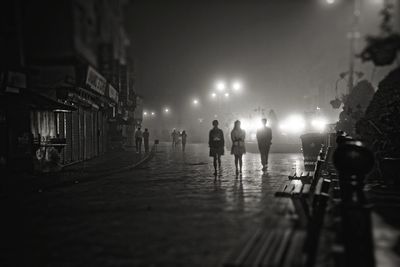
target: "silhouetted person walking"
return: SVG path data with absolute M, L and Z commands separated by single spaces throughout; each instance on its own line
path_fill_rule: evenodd
M 145 153 L 148 153 L 149 151 L 149 132 L 147 128 L 146 128 L 144 132 L 143 133 L 143 137 L 144 143 Z
M 177 145 L 179 137 L 179 133 L 176 130 L 175 128 L 171 134 L 172 142 L 172 148 L 175 149 Z
M 185 130 L 183 130 L 181 134 L 182 146 L 182 151 L 185 152 L 186 141 L 187 139 L 187 135 Z
M 218 128 L 218 122 L 219 121 L 215 120 L 212 123 L 213 127 L 214 128 L 210 130 L 209 135 L 209 145 L 210 151 L 208 156 L 213 157 L 214 173 L 215 177 L 217 174 L 217 165 L 219 169 L 221 172 L 221 156 L 224 155 L 224 146 L 225 144 L 224 139 L 224 135 L 222 130 Z M 218 166 L 217 164 L 218 161 Z
M 135 141 L 136 149 L 137 153 L 141 153 L 142 140 L 143 136 L 143 132 L 142 132 L 140 127 L 136 130 L 135 135 Z
M 262 119 L 262 126 L 261 128 L 257 130 L 257 134 L 256 135 L 258 143 L 258 147 L 261 155 L 262 170 L 265 171 L 268 169 L 268 156 L 271 144 L 272 136 L 272 132 L 271 128 L 267 126 L 267 119 L 263 118 L 265 119 Z
M 231 137 L 232 143 L 231 154 L 235 156 L 235 161 L 236 175 L 240 174 L 239 173 L 238 164 L 240 169 L 240 173 L 242 173 L 242 155 L 246 153 L 245 146 L 245 132 L 241 127 L 241 123 L 239 120 L 235 121 L 233 130 L 231 132 Z

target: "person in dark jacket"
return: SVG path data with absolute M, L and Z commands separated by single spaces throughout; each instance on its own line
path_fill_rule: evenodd
M 221 172 L 221 156 L 224 155 L 224 148 L 225 144 L 223 131 L 222 130 L 218 128 L 218 122 L 219 121 L 215 120 L 212 123 L 213 127 L 214 128 L 210 130 L 209 135 L 209 145 L 210 151 L 208 156 L 213 157 L 213 163 L 215 172 L 214 173 L 215 177 L 217 174 L 217 165 L 219 169 Z M 217 164 L 218 161 L 218 166 Z
M 265 119 L 262 119 L 262 126 L 261 128 L 257 130 L 257 134 L 256 135 L 258 143 L 258 147 L 261 155 L 262 170 L 265 171 L 268 169 L 268 156 L 271 144 L 272 136 L 272 132 L 271 128 L 267 126 L 267 119 L 263 118 Z
M 142 132 L 140 127 L 136 130 L 135 135 L 136 151 L 137 153 L 141 153 L 141 149 L 143 136 L 143 132 Z

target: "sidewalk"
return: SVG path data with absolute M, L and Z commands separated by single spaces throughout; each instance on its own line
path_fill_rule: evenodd
M 134 148 L 129 147 L 127 148 L 111 151 L 92 159 L 74 164 L 65 166 L 61 171 L 52 173 L 31 174 L 21 173 L 11 173 L 5 176 L 1 185 L 0 195 L 11 195 L 18 192 L 22 193 L 37 192 L 41 192 L 48 189 L 71 185 L 79 183 L 91 181 L 111 174 L 128 170 L 139 166 L 152 158 L 155 152 L 137 154 Z

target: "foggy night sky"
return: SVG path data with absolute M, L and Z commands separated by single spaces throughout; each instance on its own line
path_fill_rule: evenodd
M 174 109 L 187 107 L 190 100 L 195 96 L 207 102 L 215 80 L 221 78 L 240 77 L 245 83 L 245 89 L 240 102 L 243 110 L 259 106 L 275 109 L 279 115 L 294 111 L 302 111 L 306 108 L 304 96 L 317 94 L 319 87 L 327 92 L 327 102 L 334 96 L 334 84 L 340 72 L 346 71 L 348 67 L 349 47 L 346 37 L 351 21 L 351 1 L 342 1 L 332 6 L 327 6 L 319 0 L 266 0 L 259 1 L 185 1 L 132 1 L 126 10 L 125 16 L 126 26 L 132 45 L 132 52 L 136 61 L 137 73 L 137 92 L 145 97 L 145 107 L 156 108 L 167 103 Z M 378 23 L 378 5 L 364 6 L 361 34 L 373 33 L 377 31 Z M 371 78 L 372 66 L 368 63 L 363 66 L 367 79 Z M 376 71 L 374 81 L 379 81 L 377 77 L 387 72 L 381 69 Z

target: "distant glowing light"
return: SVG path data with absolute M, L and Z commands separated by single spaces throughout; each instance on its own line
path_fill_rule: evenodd
M 232 87 L 234 91 L 238 91 L 242 89 L 242 85 L 239 81 L 235 81 L 234 83 L 233 81 Z
M 326 0 L 326 3 L 329 4 L 333 4 L 337 1 L 335 0 Z
M 211 92 L 211 96 L 212 98 L 216 98 L 217 94 L 213 92 L 212 94 Z
M 169 113 L 170 112 L 169 108 L 166 108 L 164 109 L 165 113 Z
M 297 134 L 301 133 L 305 130 L 305 126 L 306 126 L 304 118 L 300 115 L 295 114 L 290 116 L 279 125 L 279 129 L 283 132 L 286 133 Z
M 198 105 L 199 104 L 199 100 L 197 99 L 193 99 L 192 103 L 195 105 Z
M 241 128 L 250 133 L 250 137 L 254 133 L 259 129 L 263 127 L 262 123 L 261 118 L 257 117 L 258 118 L 248 119 L 240 119 L 241 123 Z
M 143 115 L 146 116 L 149 114 L 145 111 L 144 113 L 143 111 Z
M 327 123 L 327 121 L 323 118 L 316 118 L 311 121 L 311 125 L 313 128 L 315 130 L 319 132 L 323 132 L 325 130 Z
M 226 89 L 226 85 L 225 82 L 221 81 L 218 81 L 216 84 L 216 89 L 219 91 L 224 91 Z
M 229 93 L 225 93 L 224 96 L 227 98 L 230 96 Z
M 155 116 L 155 112 L 151 112 L 151 115 L 154 116 Z

